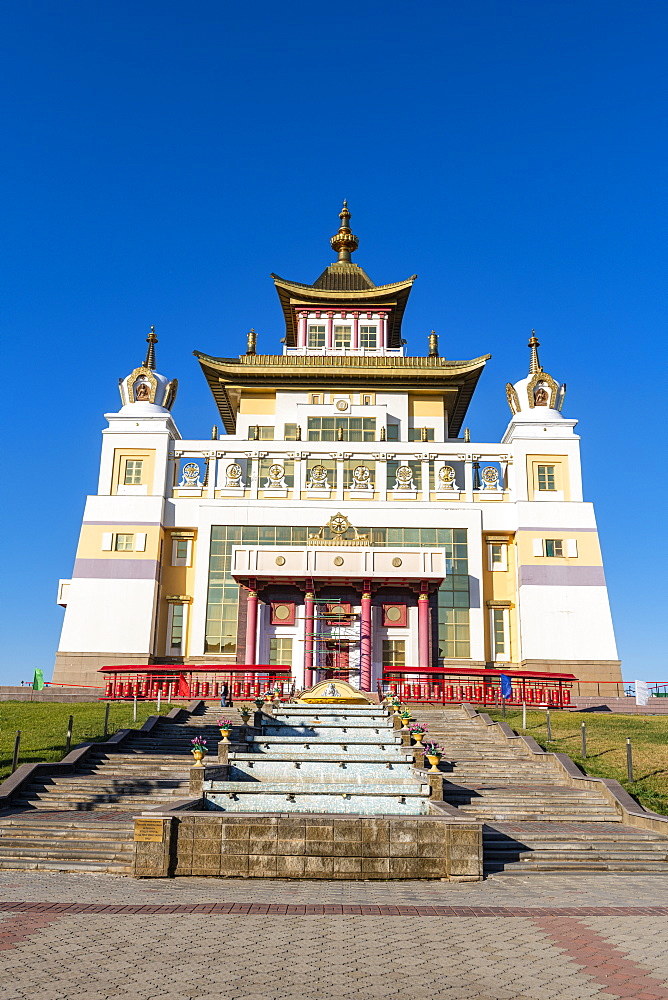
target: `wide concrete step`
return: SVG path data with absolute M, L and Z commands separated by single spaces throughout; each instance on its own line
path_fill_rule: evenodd
M 106 860 L 92 861 L 81 861 L 69 859 L 45 858 L 40 854 L 33 857 L 20 859 L 9 857 L 5 858 L 0 855 L 0 870 L 62 871 L 69 872 L 101 872 L 110 874 L 127 875 L 132 874 L 132 865 L 120 862 Z

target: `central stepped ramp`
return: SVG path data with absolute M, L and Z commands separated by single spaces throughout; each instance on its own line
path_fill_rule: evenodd
M 365 815 L 423 815 L 429 812 L 430 785 L 415 776 L 411 752 L 404 748 L 387 711 L 377 706 L 361 708 L 328 704 L 306 706 L 298 704 L 280 707 L 263 725 L 261 735 L 255 734 L 246 751 L 230 752 L 228 781 L 214 779 L 205 782 L 205 795 L 209 808 L 231 812 L 281 812 L 342 813 Z
M 443 798 L 464 817 L 483 821 L 483 845 L 486 874 L 524 874 L 531 872 L 599 871 L 604 872 L 668 872 L 668 836 L 623 825 L 620 815 L 607 798 L 595 791 L 574 788 L 557 772 L 545 767 L 524 745 L 513 747 L 474 721 L 461 709 L 434 709 L 415 707 L 412 712 L 414 717 L 428 726 L 430 736 L 446 748 L 440 767 L 444 777 Z

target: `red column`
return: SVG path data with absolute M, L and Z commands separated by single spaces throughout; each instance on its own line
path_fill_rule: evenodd
M 326 338 L 326 343 L 327 351 L 331 351 L 333 347 L 333 320 L 334 314 L 332 310 L 327 313 Z
M 361 603 L 360 661 L 360 688 L 364 691 L 371 691 L 372 637 L 371 602 L 373 596 L 366 588 L 362 594 Z
M 305 594 L 304 606 L 305 612 L 304 662 L 304 688 L 310 688 L 313 684 L 313 657 L 314 641 L 313 637 L 314 623 L 313 611 L 314 593 L 308 590 Z
M 248 590 L 247 607 L 246 639 L 245 660 L 246 664 L 251 665 L 256 665 L 256 642 L 257 628 L 258 596 L 257 591 L 253 590 Z
M 418 657 L 420 670 L 430 666 L 429 645 L 429 595 L 426 593 L 421 593 L 418 598 Z

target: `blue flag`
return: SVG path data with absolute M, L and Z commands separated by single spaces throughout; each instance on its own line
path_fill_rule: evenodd
M 512 688 L 511 679 L 508 675 L 500 674 L 501 690 L 501 694 L 504 699 L 508 699 L 512 697 Z

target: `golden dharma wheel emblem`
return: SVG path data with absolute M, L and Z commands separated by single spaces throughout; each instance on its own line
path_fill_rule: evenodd
M 281 566 L 285 565 L 286 560 L 285 557 L 281 556 L 277 556 L 275 560 L 276 565 Z
M 350 521 L 343 515 L 339 513 L 330 518 L 328 525 L 333 534 L 342 535 L 350 528 Z
M 268 478 L 276 480 L 277 479 L 281 479 L 284 473 L 284 469 L 282 465 L 274 464 L 268 469 Z
M 348 401 L 341 399 L 336 402 L 336 408 L 340 411 L 344 411 L 348 409 Z
M 412 469 L 408 466 L 401 466 L 397 469 L 396 476 L 400 481 L 409 481 L 412 477 Z
M 342 566 L 344 563 L 344 558 L 340 556 L 336 556 L 333 561 L 335 566 Z
M 399 568 L 402 564 L 402 559 L 399 557 L 394 557 L 392 560 L 392 566 L 396 568 Z
M 452 482 L 455 478 L 456 474 L 454 468 L 451 466 L 446 465 L 441 468 L 439 472 L 439 479 L 444 482 Z

